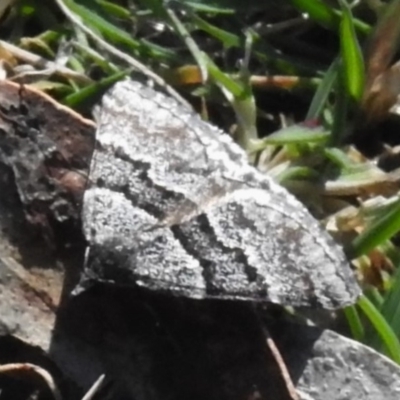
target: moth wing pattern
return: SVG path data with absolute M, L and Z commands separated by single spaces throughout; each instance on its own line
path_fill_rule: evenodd
M 248 164 L 244 151 L 225 134 L 173 99 L 138 82 L 125 80 L 118 83 L 105 95 L 97 117 L 96 147 L 92 161 L 90 176 L 91 186 L 85 193 L 82 216 L 85 236 L 90 244 L 83 278 L 126 284 L 137 284 L 151 289 L 194 298 L 208 297 L 257 301 L 269 301 L 284 305 L 335 308 L 352 304 L 361 292 L 342 250 L 299 201 L 271 179 Z

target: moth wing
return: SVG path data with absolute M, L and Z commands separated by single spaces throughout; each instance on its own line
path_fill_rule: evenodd
M 359 290 L 343 252 L 300 203 L 284 189 L 248 165 L 244 152 L 224 134 L 172 99 L 138 83 L 127 80 L 119 83 L 105 96 L 98 120 L 97 143 L 90 176 L 93 185 L 85 194 L 83 217 L 85 234 L 91 247 L 85 274 L 123 284 L 129 280 L 155 290 L 167 290 L 175 294 L 198 298 L 210 297 L 273 301 L 281 304 L 302 305 L 319 305 L 330 309 L 354 302 Z

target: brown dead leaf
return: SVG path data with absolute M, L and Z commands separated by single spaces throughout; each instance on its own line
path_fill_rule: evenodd
M 7 81 L 0 81 L 0 192 L 8 195 L 0 197 L 0 322 L 3 334 L 9 334 L 47 350 L 50 346 L 58 307 L 66 286 L 63 266 L 69 263 L 76 269 L 82 265 L 84 245 L 80 228 L 80 212 L 81 200 L 86 182 L 87 171 L 94 144 L 94 122 L 85 119 L 37 90 Z M 59 247 L 64 253 L 54 252 L 57 247 L 57 234 L 61 243 L 75 244 L 69 248 Z M 68 282 L 74 270 L 70 269 L 67 278 Z M 41 239 L 39 233 L 44 235 L 47 241 Z M 65 207 L 60 210 L 56 206 Z
M 79 240 L 83 240 L 80 234 L 80 213 L 81 201 L 86 184 L 88 170 L 94 146 L 94 122 L 84 119 L 78 114 L 56 102 L 44 93 L 29 87 L 2 80 L 0 84 L 0 129 L 2 133 L 0 140 L 0 163 L 7 169 L 13 180 L 28 221 L 41 230 L 42 235 L 46 237 L 50 246 L 57 247 L 57 242 L 69 245 L 74 238 L 73 231 Z
M 381 120 L 387 116 L 391 108 L 398 102 L 398 98 L 400 91 L 400 62 L 397 62 L 387 70 L 375 78 L 368 90 L 367 90 L 362 103 L 363 110 L 369 121 L 377 121 Z

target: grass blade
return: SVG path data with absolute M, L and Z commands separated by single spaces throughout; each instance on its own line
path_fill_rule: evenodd
M 352 338 L 361 342 L 363 342 L 365 335 L 365 330 L 360 318 L 359 314 L 355 306 L 348 306 L 343 310 L 349 325 L 351 333 L 352 333 Z
M 340 43 L 343 66 L 345 87 L 349 96 L 358 103 L 361 100 L 363 93 L 365 81 L 365 71 L 362 53 L 356 35 L 353 23 L 353 18 L 349 6 L 342 0 L 340 1 L 343 11 L 343 16 L 340 25 Z
M 362 296 L 357 303 L 360 308 L 367 317 L 369 321 L 376 330 L 382 342 L 385 346 L 387 351 L 388 356 L 398 364 L 400 364 L 400 344 L 398 339 L 392 329 L 388 323 L 382 315 L 368 299 L 364 296 Z
M 310 119 L 318 118 L 325 107 L 330 93 L 337 79 L 338 75 L 339 64 L 339 60 L 337 57 L 326 72 L 322 81 L 319 85 L 317 90 L 315 93 L 310 106 L 305 120 Z
M 357 257 L 366 254 L 378 246 L 391 238 L 395 234 L 400 231 L 400 200 L 399 200 L 391 206 L 390 211 L 376 220 L 357 237 L 354 240 L 351 246 L 350 253 L 352 257 Z
M 64 98 L 64 103 L 70 107 L 80 107 L 92 99 L 96 97 L 102 92 L 108 88 L 113 84 L 128 75 L 131 71 L 131 69 L 119 72 L 118 72 L 113 75 L 109 76 L 98 82 L 93 83 L 74 93 Z
M 338 16 L 334 13 L 333 8 L 319 0 L 291 0 L 292 4 L 303 13 L 307 13 L 312 20 L 319 23 L 325 27 L 335 30 L 338 24 Z
M 257 150 L 261 150 L 268 145 L 302 144 L 317 143 L 321 143 L 326 142 L 330 135 L 329 132 L 320 127 L 316 128 L 310 128 L 306 126 L 302 125 L 294 125 L 287 128 L 282 129 L 272 134 L 261 140 L 255 145 Z
M 380 310 L 385 319 L 387 320 L 393 330 L 397 334 L 398 338 L 400 334 L 400 269 L 397 269 L 396 273 L 392 281 L 392 286 L 388 292 L 386 293 L 385 298 Z

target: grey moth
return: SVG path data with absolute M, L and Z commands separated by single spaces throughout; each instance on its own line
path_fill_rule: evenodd
M 134 284 L 154 290 L 197 299 L 208 298 L 266 301 L 284 305 L 321 307 L 331 309 L 352 304 L 361 292 L 342 250 L 299 201 L 271 179 L 248 164 L 244 151 L 225 134 L 173 99 L 138 82 L 126 80 L 118 83 L 104 96 L 97 118 L 96 146 L 90 172 L 90 187 L 85 191 L 82 215 L 85 235 L 89 245 L 85 264 L 84 279 L 109 282 L 124 285 Z

